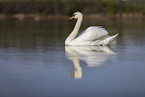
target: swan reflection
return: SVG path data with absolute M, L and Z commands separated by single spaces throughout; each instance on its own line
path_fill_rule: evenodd
M 67 59 L 71 60 L 73 62 L 75 70 L 73 71 L 72 72 L 72 77 L 76 78 L 77 79 L 81 79 L 82 77 L 82 68 L 80 64 L 80 60 L 84 61 L 87 65 L 87 67 L 99 67 L 105 65 L 104 63 L 108 60 L 112 59 L 112 56 L 113 58 L 115 54 L 113 50 L 107 46 L 65 46 L 66 55 Z

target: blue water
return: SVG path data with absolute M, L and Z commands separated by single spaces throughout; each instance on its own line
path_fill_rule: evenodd
M 36 22 L 32 21 L 26 22 L 12 21 L 7 23 L 0 30 L 0 97 L 144 97 L 145 95 L 145 44 L 145 30 L 143 26 L 140 27 L 140 25 L 145 25 L 142 22 L 135 25 L 129 24 L 128 23 L 129 27 L 124 24 L 124 28 L 121 28 L 120 33 L 116 40 L 109 46 L 102 47 L 94 46 L 89 47 L 87 46 L 82 47 L 76 46 L 70 47 L 68 46 L 64 47 L 64 41 L 67 35 L 69 34 L 68 31 L 71 31 L 72 27 L 61 26 L 63 27 L 61 29 L 58 21 L 57 29 L 50 27 L 49 23 L 43 22 Z M 109 26 L 105 26 L 113 35 L 119 28 L 112 26 L 109 30 Z M 12 23 L 16 24 L 12 27 L 10 27 L 14 24 Z M 3 21 L 0 22 L 4 23 Z

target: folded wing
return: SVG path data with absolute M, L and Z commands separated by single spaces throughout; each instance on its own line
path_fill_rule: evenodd
M 108 35 L 108 33 L 104 28 L 92 26 L 93 27 L 89 27 L 82 32 L 76 37 L 74 41 L 78 41 L 76 42 L 80 41 L 82 42 L 89 41 L 94 41 L 99 39 L 107 35 Z

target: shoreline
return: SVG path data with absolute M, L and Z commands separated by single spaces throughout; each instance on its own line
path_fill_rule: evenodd
M 19 14 L 8 15 L 4 14 L 0 14 L 0 20 L 14 19 L 19 20 L 31 20 L 38 21 L 43 20 L 58 19 L 67 19 L 71 16 L 57 15 L 49 14 L 51 15 L 37 14 L 31 14 L 17 13 Z M 91 19 L 89 18 L 94 19 L 107 20 L 112 18 L 112 19 L 116 18 L 114 19 L 130 20 L 145 20 L 145 15 L 139 14 L 123 14 L 121 15 L 117 14 L 113 15 L 105 14 L 88 14 L 90 15 L 85 15 L 83 16 L 87 19 Z

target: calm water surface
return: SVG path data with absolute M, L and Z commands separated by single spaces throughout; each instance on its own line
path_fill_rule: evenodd
M 96 20 L 84 21 L 81 31 L 90 25 L 101 25 L 107 29 L 111 35 L 118 32 L 120 33 L 116 40 L 109 46 L 97 47 L 99 46 L 64 46 L 64 41 L 71 31 L 73 27 L 75 22 L 70 22 L 66 20 L 56 20 L 40 21 L 38 22 L 34 21 L 29 21 L 7 20 L 3 21 L 0 21 L 0 97 L 145 97 L 145 22 L 136 21 L 132 21 L 121 22 L 112 20 L 108 21 L 98 21 Z

